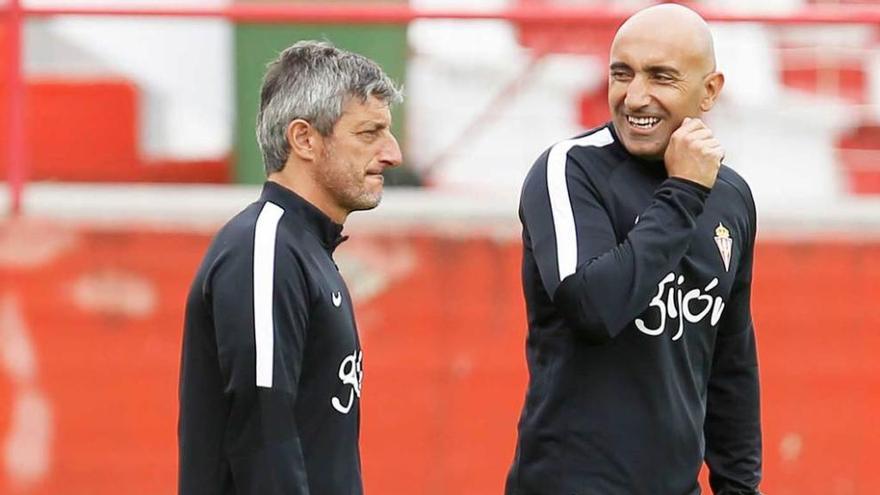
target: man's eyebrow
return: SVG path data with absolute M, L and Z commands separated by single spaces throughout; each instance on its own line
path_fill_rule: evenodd
M 681 77 L 681 72 L 675 68 L 670 66 L 664 65 L 652 65 L 654 66 L 649 66 L 644 70 L 652 74 L 661 74 L 659 73 L 668 74 L 677 77 Z
M 383 120 L 379 120 L 367 119 L 369 120 L 364 120 L 360 122 L 355 126 L 358 128 L 363 128 L 368 127 L 373 130 L 381 130 L 387 128 L 390 124 Z
M 660 64 L 662 65 L 651 65 L 645 68 L 645 72 L 652 74 L 667 74 L 676 77 L 681 77 L 682 73 L 677 69 L 671 66 Z M 627 64 L 623 62 L 614 62 L 609 67 L 609 71 L 633 71 L 633 69 Z

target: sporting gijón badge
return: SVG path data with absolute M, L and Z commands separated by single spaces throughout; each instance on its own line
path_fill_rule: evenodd
M 731 258 L 733 241 L 727 228 L 723 226 L 723 224 L 719 222 L 718 226 L 715 230 L 715 235 L 714 239 L 724 264 L 725 271 L 729 271 L 730 262 Z

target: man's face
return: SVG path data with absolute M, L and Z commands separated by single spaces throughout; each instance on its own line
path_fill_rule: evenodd
M 627 150 L 633 155 L 650 159 L 662 159 L 671 135 L 681 124 L 685 117 L 699 117 L 701 113 L 701 102 L 706 94 L 705 80 L 711 69 L 706 67 L 706 61 L 672 33 L 656 34 L 641 33 L 630 31 L 616 38 L 611 51 L 608 98 L 614 127 Z
M 324 138 L 324 148 L 316 168 L 318 183 L 339 208 L 348 212 L 375 208 L 381 200 L 384 182 L 383 173 L 385 169 L 399 165 L 402 159 L 400 147 L 391 132 L 391 114 L 388 105 L 376 98 L 371 97 L 364 103 L 358 98 L 349 98 L 344 105 L 342 115 L 328 136 Z

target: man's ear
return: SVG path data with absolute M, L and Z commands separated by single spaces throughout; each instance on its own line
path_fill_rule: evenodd
M 318 131 L 308 122 L 302 119 L 295 119 L 288 124 L 286 131 L 286 138 L 290 146 L 291 154 L 304 161 L 314 161 L 319 156 L 321 143 L 321 137 Z
M 722 89 L 725 81 L 723 73 L 716 71 L 706 76 L 703 82 L 705 90 L 705 94 L 700 103 L 701 112 L 707 112 L 713 108 Z

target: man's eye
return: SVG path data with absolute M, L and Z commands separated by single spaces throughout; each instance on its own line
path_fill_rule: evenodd
M 630 74 L 622 71 L 612 71 L 610 76 L 614 79 L 622 80 L 623 79 L 627 79 L 631 77 Z
M 654 74 L 654 79 L 660 82 L 670 82 L 674 80 L 670 75 L 666 74 Z

